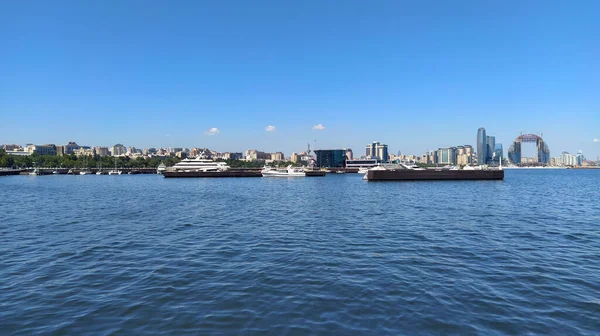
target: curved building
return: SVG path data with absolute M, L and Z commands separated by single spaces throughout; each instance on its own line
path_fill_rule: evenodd
M 486 131 L 484 127 L 478 129 L 477 138 L 477 154 L 478 164 L 481 165 L 485 164 L 487 161 L 487 142 Z
M 522 163 L 522 143 L 536 143 L 537 153 L 537 163 L 542 164 L 549 164 L 550 160 L 550 152 L 548 147 L 544 140 L 540 136 L 533 134 L 523 134 L 516 138 L 510 147 L 508 153 L 508 157 L 510 161 L 514 164 L 518 164 Z

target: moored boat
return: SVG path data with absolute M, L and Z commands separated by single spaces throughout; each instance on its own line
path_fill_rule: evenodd
M 473 168 L 463 169 L 452 168 L 446 169 L 439 168 L 427 169 L 415 169 L 405 165 L 399 165 L 393 168 L 379 167 L 370 169 L 365 176 L 368 181 L 412 180 L 504 180 L 504 172 L 501 167 L 497 169 L 471 169 Z
M 178 171 L 193 172 L 198 171 L 202 172 L 217 171 L 227 171 L 230 167 L 224 162 L 219 162 L 204 158 L 203 155 L 195 158 L 187 158 L 177 163 L 172 167 L 167 169 L 170 171 Z M 166 169 L 162 171 L 166 171 Z
M 165 162 L 161 162 L 157 168 L 157 174 L 163 174 L 164 172 L 167 168 L 165 164 L 163 163 Z
M 291 165 L 284 169 L 280 168 L 265 167 L 261 172 L 263 177 L 305 177 L 306 174 L 303 168 L 292 167 Z

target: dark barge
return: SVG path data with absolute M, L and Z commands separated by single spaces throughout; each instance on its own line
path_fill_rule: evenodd
M 0 168 L 0 176 L 19 175 L 20 173 L 25 171 L 26 170 L 20 169 L 10 169 Z
M 368 171 L 365 178 L 369 181 L 376 181 L 427 180 L 504 180 L 504 171 L 500 169 L 484 169 L 478 170 L 470 169 L 415 169 L 398 168 L 394 169 L 373 169 Z

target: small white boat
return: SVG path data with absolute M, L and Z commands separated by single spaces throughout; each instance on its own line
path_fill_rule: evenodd
M 60 173 L 56 170 L 55 170 L 51 173 L 54 174 L 58 174 Z
M 30 171 L 29 175 L 34 176 L 40 175 L 40 173 L 39 169 L 35 168 L 37 169 L 34 169 L 31 173 Z
M 168 168 L 166 166 L 162 161 L 157 168 L 157 174 L 163 174 L 166 169 Z
M 291 166 L 291 165 L 284 169 L 280 168 L 265 167 L 261 172 L 263 177 L 303 177 L 307 175 L 302 168 L 295 168 Z
M 92 173 L 88 170 L 82 170 L 84 171 L 80 171 L 79 174 L 82 175 L 87 175 Z
M 340 170 L 336 171 L 337 174 L 345 174 L 345 171 L 338 171 Z
M 102 175 L 102 172 L 101 171 L 97 171 L 96 174 L 97 175 Z
M 117 157 L 115 157 L 115 168 L 109 171 L 108 174 L 109 175 L 121 175 L 122 173 L 122 171 L 117 169 Z

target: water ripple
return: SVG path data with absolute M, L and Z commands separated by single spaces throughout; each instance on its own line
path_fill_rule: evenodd
M 600 202 L 600 171 L 507 171 L 505 182 L 450 182 L 368 183 L 351 174 L 301 179 L 167 180 L 157 176 L 82 176 L 8 177 L 0 179 L 0 255 L 0 334 L 22 335 L 43 334 L 137 335 L 256 334 L 487 334 L 597 334 L 600 329 Z

